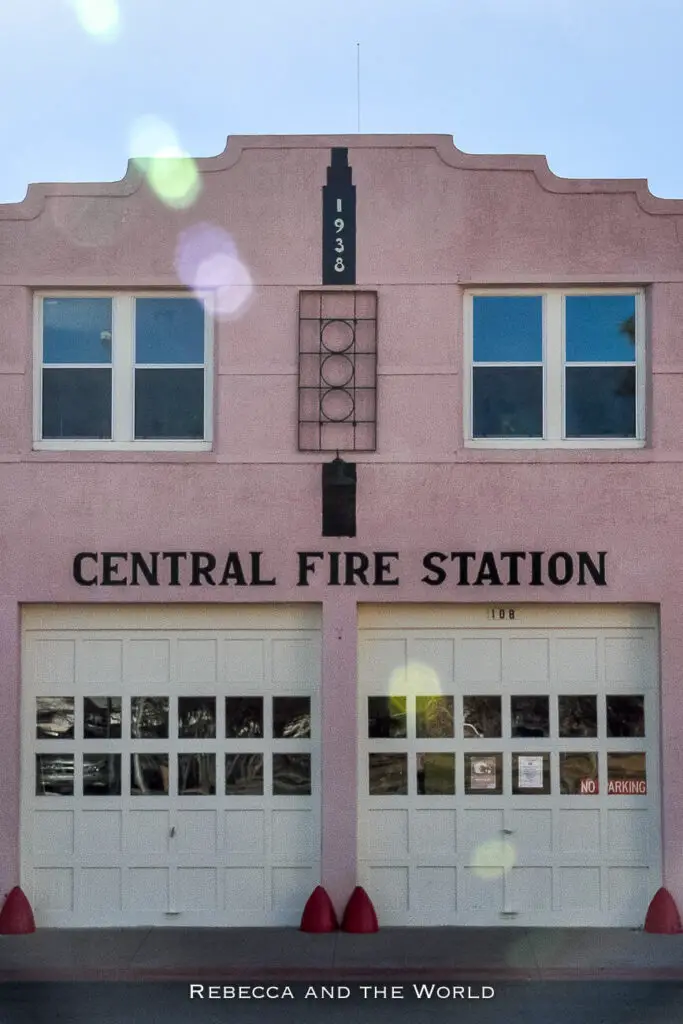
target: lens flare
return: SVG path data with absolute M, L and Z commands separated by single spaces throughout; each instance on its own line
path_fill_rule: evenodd
M 516 860 L 515 848 L 511 842 L 504 840 L 492 840 L 482 844 L 475 849 L 472 859 L 472 865 L 477 876 L 483 879 L 494 879 L 508 873 L 514 865 Z
M 195 161 L 182 149 L 171 126 L 156 117 L 143 117 L 134 124 L 131 132 L 130 149 L 134 163 L 145 173 L 150 188 L 165 205 L 178 209 L 187 208 L 194 203 L 201 189 L 201 180 Z
M 180 233 L 176 250 L 175 265 L 179 279 L 189 288 L 196 292 L 210 291 L 213 296 L 213 313 L 221 319 L 234 319 L 244 313 L 253 297 L 253 281 L 248 268 L 240 258 L 233 237 L 221 228 L 207 223 L 200 223 Z
M 70 0 L 72 7 L 83 30 L 92 36 L 103 41 L 112 41 L 117 38 L 120 30 L 120 12 L 117 0 Z
M 396 668 L 391 674 L 389 680 L 389 695 L 408 694 L 437 695 L 441 693 L 441 685 L 438 674 L 432 666 L 416 661 L 408 661 L 407 665 Z

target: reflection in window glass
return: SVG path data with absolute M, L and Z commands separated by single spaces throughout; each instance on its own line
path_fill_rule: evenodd
M 242 753 L 234 755 L 228 754 L 225 759 L 226 769 L 226 795 L 263 795 L 264 787 L 263 754 L 258 753 Z
M 512 753 L 512 793 L 520 795 L 529 795 L 550 794 L 551 790 L 550 765 L 550 753 L 524 753 Z
M 611 695 L 606 697 L 607 731 L 607 737 L 641 737 L 645 736 L 644 719 L 644 698 L 641 694 L 637 696 L 625 695 Z
M 369 795 L 407 795 L 408 789 L 407 766 L 407 753 L 369 753 Z
M 368 697 L 369 728 L 368 733 L 369 738 L 406 738 L 406 712 L 407 700 L 405 696 L 393 696 L 391 697 Z
M 43 373 L 42 404 L 42 438 L 47 439 L 111 439 L 112 407 L 112 369 L 88 368 L 44 368 Z
M 311 716 L 309 697 L 273 697 L 273 738 L 309 738 L 311 734 L 310 724 Z
M 511 737 L 549 737 L 549 698 L 545 696 L 511 696 Z
M 36 716 L 37 728 L 36 735 L 38 739 L 74 739 L 74 698 L 68 697 L 37 697 L 37 712 Z
M 169 732 L 168 720 L 169 716 L 169 697 L 132 697 L 131 702 L 131 738 L 168 738 Z
M 436 695 L 434 696 L 416 697 L 416 734 L 418 738 L 446 738 L 454 736 L 454 700 L 452 696 Z
M 216 738 L 216 697 L 178 697 L 178 732 L 179 738 Z
M 169 766 L 167 754 L 131 754 L 131 795 L 152 795 L 169 794 Z
M 540 362 L 543 357 L 542 334 L 542 296 L 474 296 L 473 302 L 474 362 Z
M 89 796 L 121 795 L 121 754 L 88 754 L 83 756 L 83 794 Z
M 99 364 L 111 362 L 112 342 L 112 300 L 108 298 L 63 298 L 44 298 L 43 303 L 43 362 L 47 364 Z
M 246 697 L 226 697 L 226 738 L 259 738 L 263 736 L 263 698 L 258 696 L 250 696 Z
M 566 438 L 573 438 L 634 438 L 636 434 L 635 403 L 636 367 L 612 366 L 566 367 Z
M 598 754 L 594 752 L 577 752 L 560 752 L 560 793 L 566 795 L 596 795 L 599 791 L 599 773 Z
M 566 326 L 566 362 L 635 362 L 635 295 L 572 295 L 565 298 Z
M 644 752 L 609 752 L 608 757 L 608 795 L 643 795 L 647 793 L 646 776 L 646 756 Z
M 74 795 L 74 755 L 44 754 L 37 754 L 36 759 L 36 795 Z
M 204 364 L 204 307 L 196 299 L 163 297 L 159 298 L 136 298 L 135 305 L 136 364 Z
M 597 737 L 597 699 L 595 695 L 560 695 L 558 701 L 559 737 Z
M 448 752 L 426 752 L 417 754 L 416 760 L 417 774 L 417 794 L 422 795 L 453 795 L 455 791 L 455 754 Z
M 204 435 L 204 369 L 135 369 L 135 439 L 202 439 Z
M 311 795 L 311 763 L 309 754 L 273 754 L 273 795 Z
M 487 794 L 500 795 L 503 791 L 503 759 L 501 753 L 465 753 L 465 793 L 469 795 L 483 795 Z
M 216 777 L 215 754 L 211 753 L 180 753 L 178 757 L 178 795 L 213 795 L 216 791 Z
M 475 366 L 473 372 L 473 437 L 478 438 L 494 438 L 519 437 L 540 438 L 543 434 L 543 367 L 493 367 Z
M 497 696 L 464 696 L 463 701 L 463 738 L 494 738 L 501 737 L 501 698 Z
M 122 702 L 120 697 L 97 697 L 87 697 L 83 698 L 84 720 L 84 729 L 83 734 L 85 739 L 121 739 L 121 726 Z

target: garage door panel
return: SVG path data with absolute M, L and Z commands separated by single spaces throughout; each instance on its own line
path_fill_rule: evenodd
M 559 823 L 558 846 L 563 856 L 573 855 L 585 858 L 589 861 L 601 857 L 601 811 L 596 808 L 591 810 L 568 809 L 560 809 L 558 813 Z
M 457 813 L 454 808 L 446 811 L 440 810 L 416 810 L 411 817 L 411 830 L 410 849 L 412 854 L 427 863 L 433 858 L 439 859 L 445 857 L 452 860 L 457 849 Z
M 477 809 L 467 808 L 462 811 L 462 818 L 463 824 L 460 850 L 465 858 L 470 859 L 479 853 L 483 845 L 502 840 L 504 833 L 504 814 L 502 808 L 492 809 Z
M 550 678 L 550 644 L 548 638 L 506 638 L 503 643 L 503 675 L 507 682 L 525 684 L 544 683 Z
M 176 644 L 176 668 L 175 673 L 178 683 L 191 684 L 216 683 L 218 668 L 218 641 L 212 638 L 200 639 L 194 639 L 178 637 Z M 261 673 L 259 681 L 263 678 Z
M 388 694 L 390 681 L 399 686 L 405 678 L 405 670 L 407 662 L 407 643 L 405 639 L 390 640 L 370 638 L 362 638 L 359 650 L 359 661 L 358 670 L 360 683 L 368 685 L 376 694 Z
M 553 848 L 553 811 L 549 808 L 545 809 L 510 810 L 505 813 L 506 828 L 511 834 L 510 838 L 515 848 L 516 859 L 518 863 L 538 863 L 540 858 L 545 861 L 552 856 Z
M 261 687 L 265 681 L 265 669 L 266 645 L 263 640 L 253 637 L 229 639 L 221 641 L 221 675 L 227 682 Z
M 407 810 L 401 809 L 382 809 L 376 808 L 369 811 L 368 827 L 364 832 L 364 855 L 373 861 L 394 860 L 400 860 L 408 856 L 409 846 L 409 815 Z
M 552 911 L 552 870 L 547 867 L 521 867 L 513 866 L 506 877 L 506 892 L 508 908 L 526 913 L 547 914 Z
M 503 652 L 502 638 L 485 636 L 482 637 L 467 637 L 457 638 L 455 642 L 456 660 L 455 678 L 457 682 L 467 681 L 468 685 L 475 686 L 479 684 L 500 683 L 502 676 Z
M 419 865 L 414 869 L 410 887 L 411 902 L 427 916 L 433 924 L 446 923 L 450 920 L 457 909 L 457 877 L 456 868 L 452 866 L 435 867 Z
M 623 863 L 648 864 L 651 858 L 651 837 L 649 828 L 650 814 L 646 808 L 641 810 L 609 810 L 607 814 L 607 826 L 608 856 L 613 861 L 619 861 Z
M 76 676 L 76 641 L 70 637 L 62 639 L 38 639 L 30 646 L 27 666 L 29 678 L 43 685 L 47 683 L 57 687 L 73 687 Z
M 74 851 L 74 832 L 75 812 L 68 810 L 45 810 L 36 813 L 33 837 L 34 849 L 37 864 L 44 858 L 54 863 L 58 858 L 65 858 L 71 859 Z
M 588 684 L 597 682 L 599 674 L 598 657 L 599 647 L 597 637 L 559 637 L 554 640 L 553 662 L 557 681 L 564 684 L 577 684 L 581 687 Z
M 86 858 L 90 861 L 104 858 L 105 862 L 119 859 L 122 850 L 123 836 L 123 819 L 122 809 L 116 809 L 97 811 L 81 811 L 78 815 L 78 855 L 82 858 Z
M 558 868 L 556 873 L 557 895 L 557 910 L 569 918 L 579 913 L 593 912 L 601 907 L 601 897 L 602 893 L 601 882 L 602 873 L 600 867 L 589 867 L 566 866 Z
M 123 641 L 107 639 L 80 640 L 77 647 L 77 666 L 76 681 L 80 686 L 84 684 L 120 684 L 123 677 Z
M 235 866 L 224 871 L 224 909 L 229 913 L 236 911 L 247 911 L 256 915 L 266 910 L 266 869 L 246 866 Z
M 409 876 L 409 869 L 405 867 L 379 867 L 371 867 L 367 873 L 367 888 L 373 895 L 373 901 L 376 893 L 379 901 L 378 905 L 383 908 L 387 924 L 397 923 L 393 920 L 393 915 L 398 915 L 399 919 L 408 912 Z

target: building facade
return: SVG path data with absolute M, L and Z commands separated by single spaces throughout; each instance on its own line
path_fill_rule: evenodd
M 31 186 L 23 203 L 0 206 L 0 894 L 21 883 L 41 926 L 296 925 L 311 889 L 322 881 L 340 910 L 356 884 L 365 886 L 383 924 L 639 926 L 661 884 L 683 903 L 683 702 L 682 392 L 683 204 L 653 197 L 644 182 L 556 178 L 542 157 L 467 156 L 447 136 L 231 137 L 224 154 L 192 164 L 191 188 L 175 187 L 171 164 L 148 161 L 115 183 Z

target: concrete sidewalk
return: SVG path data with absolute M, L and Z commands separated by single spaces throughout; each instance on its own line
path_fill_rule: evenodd
M 683 936 L 653 935 L 640 931 L 609 929 L 442 928 L 386 928 L 373 935 L 332 934 L 312 935 L 293 929 L 180 929 L 44 930 L 25 936 L 0 936 L 0 981 L 139 981 L 170 980 L 218 982 L 349 980 L 391 978 L 475 981 L 496 980 L 573 980 L 586 979 L 625 980 L 683 980 Z

